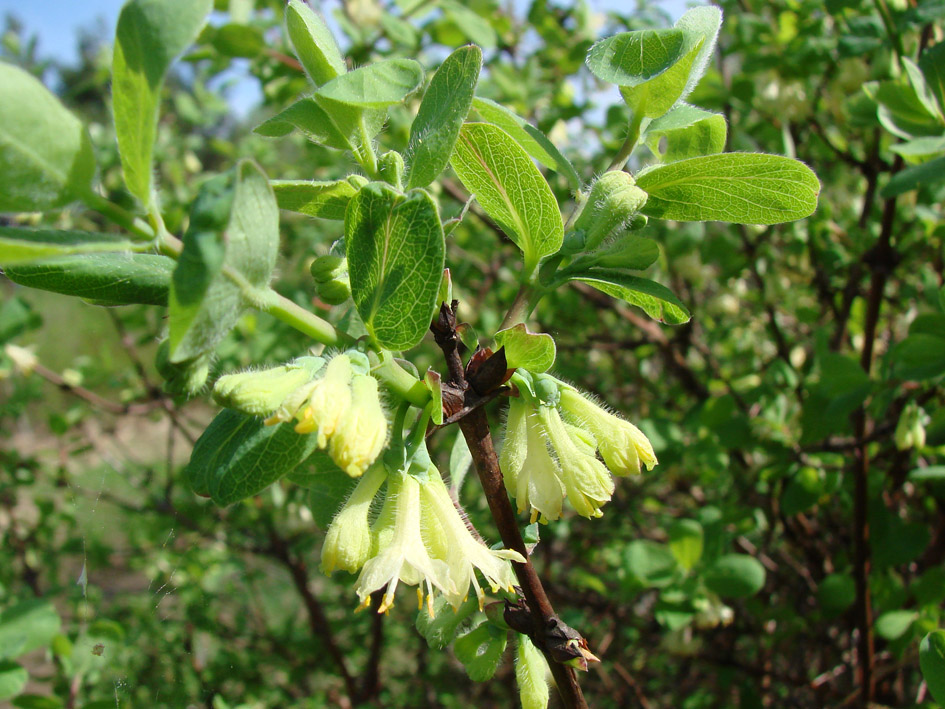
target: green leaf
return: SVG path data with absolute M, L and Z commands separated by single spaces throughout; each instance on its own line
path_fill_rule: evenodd
M 415 623 L 417 630 L 426 640 L 430 647 L 439 650 L 446 648 L 454 639 L 462 623 L 478 610 L 478 601 L 475 594 L 471 594 L 454 612 L 443 595 L 436 596 L 434 603 L 434 614 L 429 614 L 426 609 L 422 609 L 418 612 Z
M 663 587 L 669 585 L 673 580 L 679 567 L 674 555 L 668 546 L 647 540 L 635 540 L 628 545 L 625 552 L 625 564 L 628 571 L 646 587 Z
M 945 181 L 945 155 L 926 162 L 906 168 L 894 175 L 880 193 L 882 198 L 887 199 L 918 188 L 924 185 L 929 185 Z
M 33 694 L 21 694 L 10 703 L 18 709 L 61 709 L 64 705 L 63 701 L 56 697 Z
M 638 270 L 644 270 L 654 263 L 659 257 L 659 245 L 653 240 L 647 238 L 625 235 L 596 252 L 590 254 L 591 268 L 600 268 Z M 574 264 L 575 270 L 584 270 L 579 259 Z M 565 272 L 571 271 L 570 266 Z
M 297 129 L 311 141 L 317 144 L 343 150 L 354 150 L 361 142 L 361 123 L 363 118 L 367 139 L 373 138 L 380 130 L 386 117 L 386 111 L 366 110 L 316 96 L 299 100 L 280 113 L 256 127 L 253 131 L 266 137 L 282 137 Z
M 271 185 L 279 208 L 325 219 L 344 220 L 346 207 L 358 190 L 347 180 L 341 180 L 324 182 L 308 181 L 272 180 Z
M 549 186 L 523 148 L 500 127 L 484 123 L 468 123 L 463 126 L 452 159 L 453 168 L 467 189 L 474 194 L 480 205 L 524 253 L 525 273 L 530 275 L 542 257 L 558 252 L 563 240 L 563 225 L 557 203 Z
M 923 159 L 930 158 L 945 152 L 945 135 L 941 136 L 929 136 L 918 138 L 894 145 L 889 147 L 891 151 L 902 156 L 907 159 Z
M 658 30 L 641 30 L 623 33 L 603 39 L 592 46 L 587 55 L 586 63 L 591 72 L 602 81 L 622 87 L 633 87 L 644 83 L 666 71 L 678 60 L 683 49 L 685 38 L 684 32 L 679 29 L 662 29 Z
M 878 103 L 877 116 L 882 126 L 895 135 L 907 140 L 916 137 L 942 135 L 942 126 L 936 115 L 929 113 L 911 85 L 893 81 L 883 81 L 877 85 L 870 84 L 864 85 L 864 91 Z
M 723 598 L 739 598 L 751 596 L 759 592 L 764 586 L 766 574 L 764 568 L 759 561 L 749 555 L 735 554 L 728 554 L 720 557 L 708 568 L 703 577 L 706 587 Z
M 317 447 L 317 434 L 302 435 L 295 433 L 292 422 L 267 427 L 261 419 L 228 409 L 217 415 L 195 444 L 185 475 L 193 491 L 199 495 L 210 496 L 217 505 L 224 506 L 255 495 L 277 480 L 291 472 L 312 455 Z
M 660 157 L 662 162 L 668 163 L 695 157 L 719 153 L 724 150 L 727 136 L 727 125 L 724 115 L 709 112 L 684 103 L 677 106 L 669 112 L 650 123 L 644 135 L 647 145 Z M 665 152 L 659 152 L 660 143 L 664 138 L 666 142 Z
M 52 603 L 44 599 L 31 599 L 6 607 L 0 614 L 0 659 L 13 658 L 48 645 L 61 628 L 61 621 L 58 613 Z
M 681 567 L 687 571 L 691 570 L 702 556 L 704 543 L 704 532 L 702 527 L 697 521 L 688 519 L 676 520 L 668 529 L 669 547 L 673 555 Z
M 403 157 L 407 166 L 407 188 L 427 186 L 439 175 L 449 162 L 462 124 L 469 112 L 482 64 L 482 52 L 477 46 L 467 46 L 454 51 L 442 64 L 431 81 L 411 126 L 409 142 Z
M 945 42 L 941 42 L 927 49 L 920 55 L 919 66 L 929 90 L 936 100 L 939 107 L 940 112 L 945 112 Z
M 939 704 L 945 706 L 945 630 L 936 630 L 925 636 L 920 644 L 919 653 L 920 668 L 930 693 L 935 701 Z
M 241 161 L 234 169 L 205 183 L 193 205 L 190 226 L 183 240 L 184 246 L 173 276 L 169 306 L 170 362 L 186 361 L 212 350 L 237 322 L 244 306 L 245 293 L 224 272 L 224 268 L 233 271 L 250 286 L 260 288 L 268 287 L 278 252 L 278 207 L 267 177 L 253 162 Z
M 438 426 L 443 424 L 443 406 L 442 385 L 441 376 L 436 370 L 428 369 L 424 376 L 423 380 L 426 387 L 430 392 L 432 409 L 431 415 L 431 419 L 434 424 Z
M 878 617 L 875 622 L 875 630 L 878 636 L 886 640 L 894 640 L 904 635 L 912 626 L 919 615 L 917 611 L 911 610 L 895 610 L 885 612 Z
M 488 20 L 469 7 L 453 0 L 441 0 L 438 4 L 444 11 L 447 17 L 451 19 L 459 30 L 468 40 L 487 50 L 496 48 L 498 41 L 497 33 Z
M 845 611 L 855 603 L 856 596 L 855 583 L 851 575 L 844 574 L 831 574 L 822 580 L 817 590 L 817 602 L 828 615 L 835 616 Z
M 17 695 L 23 691 L 29 678 L 27 671 L 20 664 L 10 661 L 0 661 L 0 699 L 8 699 Z
M 554 364 L 556 349 L 554 339 L 548 334 L 530 332 L 525 324 L 521 323 L 512 327 L 496 332 L 495 340 L 498 347 L 504 347 L 507 364 L 509 368 L 523 368 L 532 372 L 545 372 Z
M 545 135 L 525 120 L 504 106 L 486 98 L 476 97 L 473 101 L 473 106 L 480 117 L 504 130 L 533 158 L 547 168 L 565 176 L 571 188 L 577 190 L 581 185 L 581 180 L 574 167 L 558 150 Z
M 113 108 L 116 132 L 125 180 L 129 190 L 145 204 L 151 204 L 152 153 L 155 140 L 161 91 L 165 76 L 175 57 L 195 41 L 212 7 L 212 0 L 131 0 L 123 7 L 118 21 L 113 56 L 112 79 Z
M 454 492 L 458 493 L 462 485 L 463 480 L 468 473 L 473 463 L 472 457 L 465 439 L 461 431 L 457 431 L 450 451 L 449 464 L 449 473 L 451 484 L 451 488 Z
M 498 627 L 489 622 L 483 622 L 471 631 L 457 638 L 453 647 L 457 659 L 464 664 L 467 674 L 473 681 L 484 682 L 492 678 L 498 666 L 506 647 L 508 630 Z
M 255 58 L 265 49 L 265 40 L 259 28 L 243 24 L 233 23 L 228 23 L 216 29 L 211 42 L 214 48 L 223 55 L 228 57 L 249 58 Z
M 305 462 L 287 475 L 286 479 L 292 483 L 308 489 L 307 505 L 317 525 L 322 529 L 326 529 L 345 501 L 350 495 L 358 481 L 347 474 L 334 463 L 327 452 L 316 450 Z
M 902 379 L 921 380 L 933 378 L 945 372 L 945 337 L 929 334 L 919 333 L 909 335 L 894 347 L 890 355 L 892 359 L 894 375 Z
M 515 667 L 516 682 L 518 686 L 520 701 L 523 709 L 547 709 L 550 697 L 549 687 L 546 678 L 549 669 L 547 662 L 542 654 L 527 636 L 517 634 L 518 643 Z
M 424 75 L 423 69 L 416 61 L 409 59 L 390 59 L 368 65 L 334 78 L 319 89 L 314 95 L 348 105 L 366 108 L 382 108 L 399 103 L 405 98 L 419 88 L 423 81 Z
M 98 254 L 82 254 L 58 257 L 35 263 L 4 268 L 4 273 L 10 280 L 22 285 L 86 299 L 101 305 L 147 304 L 166 305 L 174 261 L 164 256 L 149 254 L 102 253 Z
M 937 118 L 941 124 L 943 120 L 942 112 L 930 87 L 927 83 L 919 66 L 908 57 L 902 57 L 902 61 L 906 77 L 916 95 L 917 100 L 921 103 L 925 111 L 930 115 Z
M 91 143 L 84 127 L 41 82 L 20 68 L 0 61 L 0 212 L 42 211 L 67 204 L 89 190 L 95 167 Z
M 945 465 L 937 465 L 914 469 L 908 475 L 909 480 L 915 482 L 945 482 Z
M 786 157 L 753 153 L 729 153 L 695 158 L 653 168 L 640 174 L 636 184 L 650 196 L 641 211 L 648 216 L 679 221 L 719 221 L 750 224 L 775 224 L 805 218 L 816 210 L 820 184 L 814 173 L 803 163 Z
M 568 273 L 569 280 L 580 280 L 607 294 L 641 308 L 652 318 L 668 324 L 681 324 L 689 321 L 690 315 L 687 309 L 668 288 L 651 280 L 628 274 L 616 269 L 592 268 L 584 271 Z
M 286 29 L 295 52 L 305 70 L 317 87 L 341 75 L 346 73 L 346 66 L 333 36 L 322 18 L 305 3 L 300 0 L 291 0 L 286 9 Z
M 370 334 L 381 346 L 393 350 L 409 349 L 419 342 L 429 328 L 437 305 L 436 301 L 444 266 L 445 242 L 436 204 L 426 192 L 414 189 L 403 196 L 384 183 L 369 183 L 351 199 L 345 221 L 345 243 L 352 294 L 357 310 Z
M 73 231 L 19 228 L 0 226 L 0 266 L 16 265 L 63 255 L 103 252 L 117 252 L 148 249 L 150 246 L 135 243 L 115 235 Z

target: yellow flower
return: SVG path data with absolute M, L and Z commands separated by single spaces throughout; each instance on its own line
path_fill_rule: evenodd
M 402 472 L 391 472 L 388 478 L 388 489 L 381 513 L 372 530 L 374 541 L 372 558 L 365 562 L 357 583 L 357 593 L 363 606 L 369 606 L 371 593 L 387 586 L 378 612 L 385 612 L 393 605 L 395 592 L 399 582 L 418 586 L 418 597 L 422 608 L 425 589 L 428 611 L 432 614 L 434 591 L 439 591 L 449 597 L 455 595 L 456 591 L 449 574 L 449 568 L 443 560 L 431 557 L 424 542 L 421 530 L 420 484 L 414 476 Z
M 335 426 L 330 443 L 329 453 L 336 464 L 353 477 L 360 476 L 377 458 L 387 441 L 387 420 L 380 402 L 377 382 L 372 376 L 365 374 L 355 374 L 351 386 L 350 404 L 345 416 Z
M 295 428 L 298 433 L 318 432 L 318 444 L 321 449 L 327 447 L 329 439 L 349 410 L 351 401 L 351 387 L 352 371 L 350 359 L 346 354 L 336 356 L 330 361 L 322 378 L 317 381 L 307 405 L 300 411 L 299 422 Z
M 352 494 L 330 524 L 321 550 L 321 570 L 329 576 L 337 567 L 353 573 L 357 572 L 370 556 L 372 544 L 369 516 L 370 508 L 376 494 L 388 475 L 382 465 L 377 465 L 370 468 L 360 481 Z
M 431 465 L 428 470 L 428 477 L 420 486 L 421 507 L 423 518 L 422 528 L 429 553 L 446 562 L 454 590 L 446 596 L 453 607 L 458 608 L 467 598 L 470 585 L 474 587 L 481 611 L 483 607 L 484 594 L 476 577 L 476 568 L 490 584 L 493 594 L 500 589 L 513 590 L 515 580 L 510 561 L 525 563 L 524 557 L 516 551 L 507 549 L 496 550 L 490 549 L 472 532 L 457 509 L 448 490 L 435 466 Z

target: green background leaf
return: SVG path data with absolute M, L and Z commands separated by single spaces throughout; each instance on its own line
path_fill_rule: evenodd
M 704 581 L 707 588 L 724 598 L 740 598 L 753 595 L 761 590 L 764 586 L 766 574 L 764 568 L 759 561 L 750 556 L 741 554 L 728 554 L 717 559 L 706 571 L 704 575 Z
M 570 279 L 582 281 L 607 294 L 642 308 L 650 317 L 671 324 L 681 324 L 689 321 L 690 315 L 687 309 L 668 288 L 654 281 L 625 273 L 616 269 L 595 268 L 569 274 Z
M 61 628 L 61 621 L 58 613 L 50 601 L 43 599 L 31 599 L 6 607 L 0 614 L 0 659 L 14 658 L 48 645 Z
M 0 212 L 45 210 L 61 206 L 75 199 L 89 189 L 95 168 L 94 156 L 87 132 L 80 120 L 70 113 L 42 83 L 20 68 L 0 61 Z
M 371 183 L 362 188 L 349 204 L 345 222 L 345 241 L 352 295 L 357 309 L 369 332 L 381 346 L 394 350 L 407 349 L 417 344 L 428 330 L 437 304 L 436 299 L 442 277 L 445 249 L 444 236 L 436 205 L 428 194 L 417 189 L 403 196 L 384 183 Z
M 816 208 L 820 185 L 814 173 L 803 163 L 786 157 L 753 153 L 730 153 L 695 158 L 653 168 L 637 176 L 637 185 L 650 195 L 641 212 L 652 217 L 685 221 L 720 221 L 750 224 L 775 224 L 808 217 Z
M 29 677 L 27 672 L 20 664 L 10 661 L 0 661 L 0 699 L 7 699 L 15 696 L 21 693 L 25 687 Z
M 31 229 L 0 226 L 0 265 L 15 265 L 63 255 L 102 252 L 118 252 L 150 248 L 149 245 L 136 244 L 117 235 L 74 231 L 64 231 L 48 229 Z
M 131 192 L 145 204 L 150 204 L 152 152 L 155 140 L 161 90 L 165 76 L 175 57 L 194 42 L 213 5 L 212 0 L 131 0 L 123 7 L 118 21 L 112 66 L 112 89 L 115 126 L 126 184 Z
M 921 642 L 919 652 L 920 667 L 930 693 L 936 702 L 945 706 L 945 631 L 937 630 L 928 634 Z

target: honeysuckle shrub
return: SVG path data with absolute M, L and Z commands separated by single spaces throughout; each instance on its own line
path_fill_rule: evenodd
M 142 0 L 127 3 L 119 21 L 111 67 L 111 113 L 118 153 L 106 155 L 109 134 L 95 136 L 29 73 L 11 64 L 0 65 L 0 91 L 6 144 L 0 176 L 0 209 L 14 216 L 0 230 L 0 264 L 10 281 L 108 306 L 150 306 L 150 328 L 161 336 L 154 365 L 177 403 L 208 396 L 224 409 L 206 426 L 179 476 L 194 494 L 271 531 L 289 521 L 252 510 L 254 500 L 280 508 L 288 495 L 324 532 L 309 530 L 291 553 L 332 575 L 331 596 L 340 605 L 388 612 L 409 585 L 418 587 L 417 628 L 433 650 L 451 652 L 476 682 L 494 678 L 510 637 L 517 648 L 515 676 L 524 706 L 546 705 L 547 647 L 503 616 L 501 600 L 515 605 L 520 595 L 512 564 L 526 561 L 521 552 L 503 545 L 472 481 L 463 482 L 470 454 L 456 428 L 448 372 L 426 331 L 456 300 L 468 379 L 495 414 L 504 482 L 534 555 L 596 524 L 628 542 L 610 505 L 624 486 L 618 516 L 653 513 L 630 474 L 678 470 L 687 441 L 669 426 L 642 425 L 643 408 L 672 407 L 678 393 L 663 392 L 644 404 L 612 395 L 629 378 L 651 378 L 657 351 L 635 358 L 631 370 L 608 364 L 581 373 L 591 357 L 572 348 L 589 329 L 615 338 L 619 327 L 597 307 L 617 301 L 617 312 L 652 339 L 691 391 L 704 387 L 671 344 L 712 325 L 733 363 L 750 352 L 757 328 L 736 333 L 738 301 L 725 300 L 726 278 L 689 280 L 696 251 L 718 260 L 720 276 L 738 272 L 759 234 L 792 234 L 794 246 L 822 238 L 832 216 L 815 215 L 812 227 L 773 227 L 814 215 L 821 182 L 801 160 L 760 151 L 748 128 L 756 120 L 762 136 L 783 119 L 774 150 L 808 158 L 793 131 L 804 108 L 770 108 L 747 63 L 726 79 L 741 91 L 720 96 L 712 60 L 723 14 L 713 7 L 694 8 L 671 28 L 619 31 L 599 39 L 575 11 L 579 32 L 565 53 L 553 9 L 537 3 L 528 17 L 546 44 L 541 60 L 558 74 L 544 126 L 531 123 L 529 71 L 498 51 L 510 30 L 458 5 L 446 5 L 428 34 L 452 49 L 426 64 L 411 58 L 419 37 L 406 20 L 415 8 L 377 17 L 359 6 L 343 15 L 344 53 L 320 15 L 298 0 L 255 22 L 231 6 L 229 24 L 205 23 L 214 3 Z M 699 634 L 756 622 L 752 606 L 776 569 L 737 533 L 760 531 L 739 511 L 719 512 L 717 499 L 675 519 L 661 534 L 634 533 L 625 549 L 601 550 L 593 572 L 574 557 L 561 569 L 549 558 L 561 611 L 592 645 L 570 659 L 585 667 L 599 641 L 582 626 L 582 593 L 601 594 L 619 606 L 636 591 L 658 589 L 652 616 L 665 631 L 661 652 L 684 657 L 700 653 Z M 176 117 L 200 123 L 182 88 L 164 88 L 179 55 L 198 71 L 249 55 L 264 82 L 266 106 L 247 148 L 220 149 L 199 177 L 168 176 L 158 153 L 186 156 L 187 134 L 174 132 Z M 842 431 L 869 380 L 849 372 L 847 357 L 821 348 L 800 423 L 778 415 L 785 402 L 765 403 L 760 449 L 808 445 Z M 713 393 L 690 412 L 719 439 L 697 438 L 689 460 L 713 467 L 762 455 L 748 449 L 747 413 L 764 395 L 722 371 L 712 374 Z M 920 128 L 897 121 L 892 89 L 867 83 L 862 94 L 882 127 L 910 142 L 928 136 L 936 119 L 937 50 L 900 62 L 926 114 Z M 828 464 L 803 458 L 764 466 L 748 460 L 741 485 L 786 479 L 782 502 L 792 520 L 838 489 Z M 581 101 L 561 90 L 563 75 L 582 72 L 587 96 L 608 85 L 620 91 L 596 143 L 562 136 L 565 120 L 583 124 Z M 938 377 L 931 326 L 903 341 L 898 376 Z M 897 149 L 918 162 L 881 190 L 886 199 L 934 181 L 936 153 L 923 143 Z M 898 421 L 896 441 L 902 450 L 922 449 L 929 418 L 911 401 Z M 806 345 L 784 352 L 777 315 L 768 315 L 783 371 L 764 365 L 765 376 L 795 379 Z M 898 640 L 920 616 L 896 608 L 881 631 Z M 791 47 L 802 12 L 785 9 L 780 46 Z M 764 31 L 734 14 L 733 44 Z M 745 225 L 700 240 L 701 221 Z M 696 302 L 711 301 L 703 324 L 669 285 Z M 265 47 L 277 29 L 296 59 Z M 803 73 L 803 63 L 778 66 L 769 56 L 762 70 Z M 922 666 L 935 664 L 935 634 L 923 645 Z M 791 248 L 767 255 L 774 268 L 795 257 Z M 8 349 L 10 360 L 29 371 L 29 354 Z M 376 686 L 354 693 L 345 681 L 349 701 L 376 696 Z M 215 514 L 210 507 L 191 504 L 186 517 Z M 393 46 L 378 53 L 372 26 Z M 480 92 L 484 48 L 491 82 Z M 618 575 L 608 554 L 627 558 Z M 821 595 L 846 581 L 821 584 Z

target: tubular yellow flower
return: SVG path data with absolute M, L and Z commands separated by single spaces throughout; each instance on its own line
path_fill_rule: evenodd
M 424 517 L 424 535 L 429 551 L 447 564 L 453 591 L 446 596 L 453 607 L 458 608 L 467 598 L 471 584 L 474 588 L 482 611 L 484 595 L 475 574 L 476 568 L 489 583 L 494 594 L 501 588 L 512 592 L 515 580 L 509 561 L 526 562 L 517 551 L 507 549 L 495 550 L 487 548 L 483 542 L 474 536 L 454 504 L 452 498 L 437 469 L 432 465 L 428 471 L 428 479 L 421 484 L 420 491 L 422 513 Z
M 537 412 L 528 411 L 525 422 L 526 455 L 520 469 L 517 473 L 515 495 L 518 506 L 518 512 L 522 512 L 530 505 L 532 509 L 531 521 L 534 522 L 540 514 L 547 520 L 554 520 L 560 517 L 563 499 L 567 491 L 561 480 L 561 470 L 557 462 L 552 456 L 548 448 L 547 434 L 541 425 Z
M 355 374 L 351 386 L 351 401 L 347 413 L 336 425 L 330 443 L 329 453 L 336 464 L 353 477 L 358 477 L 376 460 L 387 440 L 387 420 L 380 402 L 377 382 L 372 376 L 365 374 Z
M 375 555 L 364 564 L 357 585 L 357 593 L 363 606 L 369 606 L 371 593 L 386 586 L 386 592 L 377 612 L 386 612 L 393 604 L 395 592 L 399 582 L 418 586 L 418 595 L 422 603 L 425 588 L 429 612 L 432 616 L 433 594 L 437 590 L 448 596 L 455 595 L 455 588 L 450 579 L 448 566 L 444 561 L 430 557 L 422 537 L 421 526 L 420 483 L 411 475 L 399 472 L 391 472 L 388 478 L 388 487 L 384 507 L 372 531 L 375 538 Z
M 322 378 L 317 381 L 307 405 L 302 410 L 295 430 L 300 433 L 318 432 L 318 444 L 320 448 L 325 448 L 340 422 L 347 415 L 351 401 L 350 383 L 352 376 L 351 364 L 347 355 L 341 354 L 336 356 L 330 361 Z
M 589 431 L 595 437 L 602 457 L 607 466 L 615 475 L 623 476 L 640 472 L 642 462 L 649 471 L 658 463 L 651 444 L 643 432 L 632 424 L 608 412 L 570 387 L 562 385 L 560 393 L 560 405 L 563 412 L 571 418 L 576 425 Z
M 526 457 L 527 447 L 527 420 L 528 408 L 524 400 L 520 397 L 510 399 L 510 403 L 507 416 L 505 434 L 499 458 L 500 466 L 507 489 L 514 495 L 517 488 L 517 477 Z
M 556 408 L 539 406 L 538 416 L 556 453 L 561 472 L 560 477 L 571 505 L 580 515 L 590 518 L 603 516 L 600 507 L 611 499 L 614 488 L 614 481 L 609 471 L 592 453 L 587 451 L 588 444 L 582 440 L 580 446 L 575 443 L 571 433 L 562 421 Z
M 375 496 L 387 476 L 382 464 L 371 467 L 361 479 L 352 494 L 330 524 L 321 551 L 321 570 L 329 576 L 337 567 L 352 573 L 356 573 L 370 556 L 372 545 L 372 540 L 369 519 L 370 508 Z

